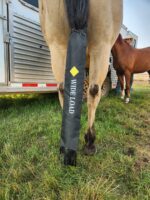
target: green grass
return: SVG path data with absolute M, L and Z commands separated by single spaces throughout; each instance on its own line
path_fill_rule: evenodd
M 96 144 L 97 146 L 97 154 L 89 157 L 83 155 L 82 150 L 84 134 L 87 126 L 87 111 L 86 104 L 83 105 L 82 115 L 80 140 L 77 167 L 64 167 L 62 163 L 62 159 L 59 155 L 59 146 L 61 122 L 61 111 L 58 100 L 56 95 L 18 95 L 0 96 L 0 200 L 150 200 L 150 90 L 147 86 L 143 87 L 136 86 L 132 96 L 132 102 L 128 105 L 124 104 L 119 98 L 111 94 L 107 98 L 103 98 L 97 110 L 95 127 L 97 134 Z

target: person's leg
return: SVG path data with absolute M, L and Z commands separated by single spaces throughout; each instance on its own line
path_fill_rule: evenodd
M 118 77 L 117 84 L 115 90 L 117 95 L 119 95 L 121 91 L 120 82 Z

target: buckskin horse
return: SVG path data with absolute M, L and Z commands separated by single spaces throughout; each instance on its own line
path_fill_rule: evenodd
M 116 70 L 120 84 L 121 88 L 121 98 L 124 98 L 124 76 L 125 78 L 126 83 L 125 96 L 126 94 L 125 102 L 128 103 L 129 103 L 130 99 L 130 87 L 131 75 L 135 73 L 139 73 L 148 72 L 150 75 L 150 47 L 139 49 L 135 48 L 130 45 L 125 41 L 123 39 L 121 35 L 120 33 L 112 49 L 113 61 L 113 65 Z
M 88 45 L 87 46 L 87 60 L 89 57 L 90 61 L 89 84 L 88 99 L 87 103 L 88 107 L 88 127 L 87 131 L 85 135 L 85 145 L 84 150 L 85 154 L 90 155 L 94 154 L 96 150 L 94 143 L 95 139 L 95 132 L 94 127 L 95 115 L 98 104 L 100 100 L 101 94 L 101 87 L 106 77 L 108 70 L 109 61 L 110 53 L 112 47 L 119 33 L 121 27 L 122 21 L 122 11 L 123 5 L 122 0 L 73 0 L 74 6 L 80 2 L 84 2 L 87 7 L 87 3 L 89 11 L 87 26 Z M 68 16 L 73 15 L 70 7 L 69 14 L 67 13 L 70 1 L 64 0 L 39 0 L 39 4 L 41 25 L 42 31 L 51 53 L 51 59 L 52 69 L 55 77 L 58 83 L 59 98 L 61 106 L 63 107 L 63 87 L 67 52 L 67 48 L 69 37 L 71 31 L 70 22 L 71 21 Z

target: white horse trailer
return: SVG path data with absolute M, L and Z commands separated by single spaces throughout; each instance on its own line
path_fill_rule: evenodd
M 57 84 L 52 72 L 50 64 L 50 53 L 48 48 L 44 40 L 39 23 L 38 0 L 0 0 L 0 93 L 29 92 L 53 92 L 57 91 Z
M 6 93 L 45 92 L 57 92 L 57 84 L 52 72 L 52 69 L 50 63 L 50 53 L 42 35 L 39 20 L 38 4 L 38 0 L 0 0 L 0 93 Z M 110 59 L 110 70 L 106 79 L 103 86 L 103 92 L 108 93 L 109 89 L 116 87 L 117 80 L 117 76 L 112 64 L 112 59 Z M 131 32 L 123 25 L 122 26 L 121 32 L 124 37 L 128 34 L 133 36 L 136 45 L 137 40 L 137 36 Z

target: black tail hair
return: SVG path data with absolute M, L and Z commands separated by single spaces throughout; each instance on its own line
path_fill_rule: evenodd
M 89 0 L 65 0 L 66 4 L 67 13 L 68 15 L 68 19 L 71 29 L 75 29 L 78 30 L 87 28 L 88 16 Z

